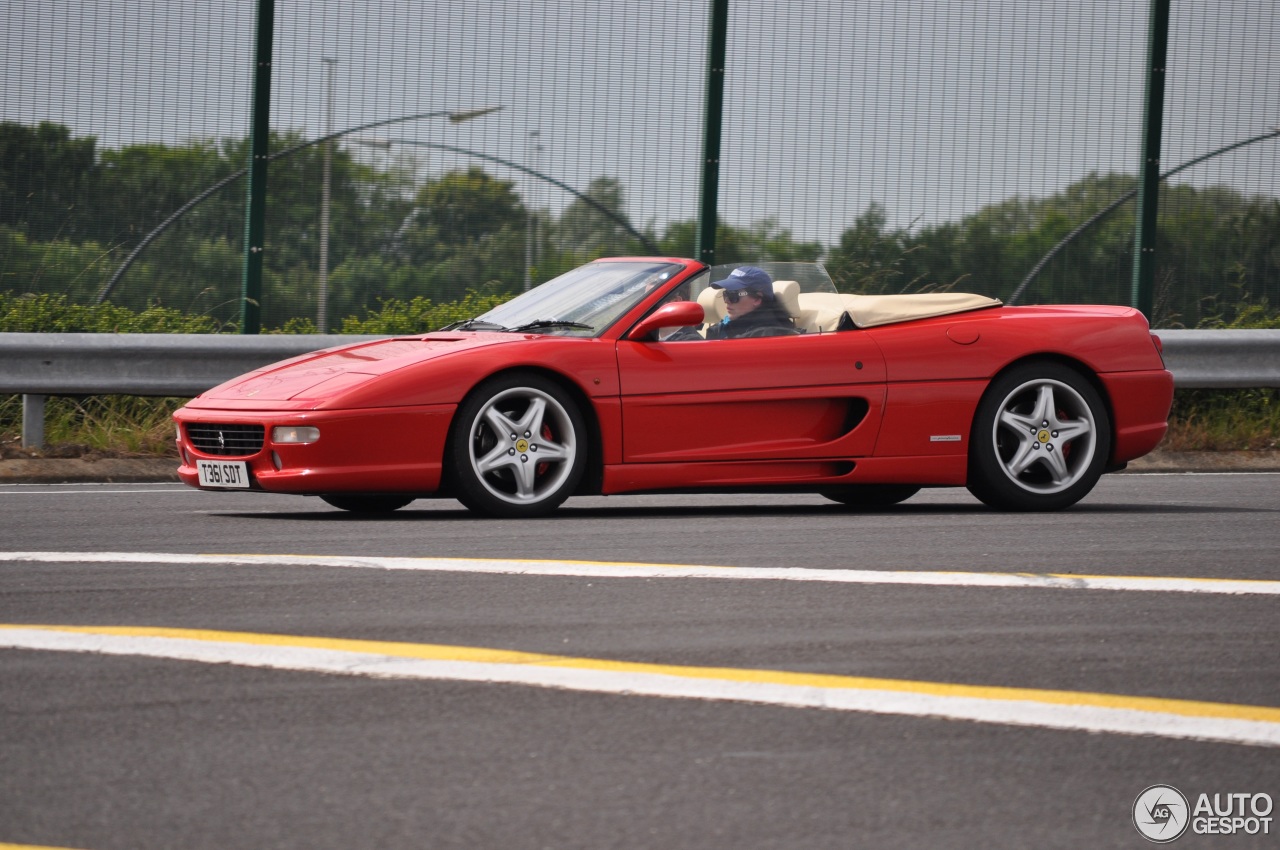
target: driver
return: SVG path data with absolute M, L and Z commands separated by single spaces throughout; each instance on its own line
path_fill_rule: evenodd
M 772 278 L 763 270 L 757 267 L 745 266 L 736 269 L 723 281 L 711 285 L 720 291 L 726 305 L 726 316 L 720 323 L 709 328 L 706 333 L 706 339 L 724 339 L 748 336 L 771 336 L 797 333 L 792 319 L 775 297 Z

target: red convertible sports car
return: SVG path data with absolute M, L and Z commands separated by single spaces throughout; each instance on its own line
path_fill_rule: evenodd
M 712 268 L 691 259 L 620 258 L 595 261 L 533 289 L 480 316 L 434 332 L 330 348 L 261 368 L 205 392 L 176 413 L 182 480 L 193 487 L 314 495 L 341 509 L 364 512 L 393 511 L 420 497 L 453 497 L 480 514 L 517 518 L 547 514 L 572 495 L 676 491 L 809 491 L 853 507 L 889 506 L 926 487 L 966 487 L 983 502 L 998 509 L 1032 511 L 1063 509 L 1087 495 L 1101 476 L 1154 449 L 1166 430 L 1174 383 L 1162 360 L 1160 342 L 1137 310 L 1116 306 L 1007 307 L 988 297 L 960 293 L 840 295 L 820 264 L 788 263 Z M 752 326 L 741 315 L 754 304 L 758 321 Z

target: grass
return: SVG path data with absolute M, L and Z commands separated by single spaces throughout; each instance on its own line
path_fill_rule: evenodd
M 52 397 L 47 400 L 45 422 L 46 449 L 36 452 L 20 447 L 22 408 L 20 396 L 0 396 L 0 458 L 21 457 L 176 457 L 172 413 L 187 400 L 179 398 L 145 398 L 117 395 L 79 397 Z M 1160 449 L 1177 452 L 1208 451 L 1280 451 L 1280 389 L 1251 389 L 1247 390 L 1178 390 L 1170 417 L 1170 429 Z
M 1160 448 L 1170 451 L 1272 451 L 1280 449 L 1280 390 L 1269 388 L 1232 390 L 1181 390 L 1176 392 L 1173 409 L 1170 415 L 1170 429 Z
M 176 457 L 175 434 L 172 413 L 188 400 L 181 398 L 147 398 L 119 395 L 76 397 L 51 397 L 47 399 L 45 414 L 45 449 L 34 452 L 21 446 L 22 405 L 20 396 L 0 396 L 0 457 Z

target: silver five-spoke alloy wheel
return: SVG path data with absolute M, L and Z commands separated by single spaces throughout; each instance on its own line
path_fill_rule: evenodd
M 1015 510 L 1054 510 L 1074 504 L 1093 488 L 1103 471 L 1110 449 L 1110 419 L 1097 389 L 1079 373 L 1058 363 L 1042 363 L 1019 366 L 992 383 L 979 408 L 973 431 L 969 489 L 983 501 L 996 507 Z
M 1030 491 L 1049 494 L 1061 492 L 1077 482 L 1085 473 L 1096 449 L 1097 426 L 1090 408 L 1078 392 L 1066 384 L 1054 380 L 1040 379 L 1030 381 L 1016 388 L 1006 398 L 991 436 L 1003 470 L 1011 480 Z
M 581 477 L 585 459 L 582 418 L 573 400 L 557 384 L 538 375 L 502 377 L 478 389 L 460 410 L 452 457 L 458 488 L 458 498 L 475 511 L 497 516 L 535 516 L 551 511 L 572 493 Z

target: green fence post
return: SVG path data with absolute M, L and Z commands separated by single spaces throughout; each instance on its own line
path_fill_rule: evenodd
M 717 220 L 719 170 L 727 32 L 728 0 L 711 0 L 704 120 L 702 175 L 699 208 L 699 220 L 695 250 L 697 258 L 708 264 L 714 264 Z
M 250 151 L 248 167 L 248 198 L 246 216 L 245 252 L 242 283 L 241 332 L 245 334 L 259 334 L 261 321 L 262 279 L 265 232 L 266 189 L 269 149 L 270 92 L 274 18 L 274 0 L 258 0 L 255 27 L 255 62 L 253 72 L 253 100 L 250 133 Z
M 1143 124 L 1142 146 L 1137 199 L 1134 267 L 1131 291 L 1131 304 L 1153 321 L 1155 264 L 1155 249 L 1157 237 L 1158 207 L 1166 58 L 1167 52 L 1170 0 L 1151 0 L 1148 40 L 1148 57 Z

